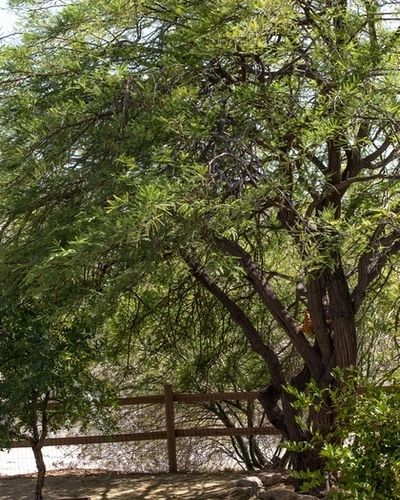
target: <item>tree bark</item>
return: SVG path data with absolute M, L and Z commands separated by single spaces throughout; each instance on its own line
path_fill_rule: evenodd
M 336 366 L 342 369 L 348 369 L 357 364 L 357 342 L 355 320 L 355 312 L 347 282 L 339 256 L 338 255 L 336 267 L 327 284 L 330 313 L 333 327 L 335 351 Z
M 42 443 L 35 443 L 32 447 L 35 459 L 38 474 L 37 475 L 37 479 L 34 496 L 34 500 L 43 500 L 43 490 L 45 479 L 46 472 L 46 468 L 43 456 L 42 449 Z

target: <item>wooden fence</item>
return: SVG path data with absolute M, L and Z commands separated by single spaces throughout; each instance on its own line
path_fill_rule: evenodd
M 174 473 L 178 471 L 176 451 L 176 438 L 185 437 L 247 436 L 260 435 L 280 435 L 280 432 L 271 426 L 255 427 L 208 427 L 177 429 L 175 425 L 175 403 L 198 404 L 204 402 L 238 400 L 255 401 L 259 396 L 259 392 L 224 392 L 191 394 L 179 393 L 174 393 L 171 385 L 166 384 L 163 389 L 165 394 L 122 398 L 118 400 L 120 406 L 151 404 L 163 404 L 165 409 L 165 431 L 142 432 L 106 435 L 59 437 L 45 439 L 44 446 L 78 445 L 84 444 L 128 442 L 155 440 L 167 440 L 169 472 Z M 15 441 L 10 444 L 12 448 L 31 447 L 27 441 Z
M 167 441 L 169 472 L 174 473 L 178 471 L 176 451 L 176 438 L 185 437 L 208 437 L 231 436 L 276 435 L 280 435 L 279 431 L 272 426 L 254 427 L 207 427 L 179 429 L 175 427 L 175 403 L 198 404 L 204 402 L 239 400 L 254 401 L 259 397 L 260 393 L 255 391 L 249 392 L 224 392 L 189 394 L 183 393 L 174 393 L 171 385 L 165 384 L 163 394 L 122 398 L 118 400 L 120 406 L 151 404 L 163 404 L 165 409 L 165 431 L 142 432 L 107 435 L 79 436 L 47 438 L 44 442 L 44 446 L 78 445 L 89 444 L 163 440 Z M 27 441 L 15 441 L 10 444 L 12 448 L 31 447 Z M 380 386 L 379 389 L 388 392 L 399 392 L 399 386 Z M 359 387 L 358 392 L 363 393 L 365 388 Z

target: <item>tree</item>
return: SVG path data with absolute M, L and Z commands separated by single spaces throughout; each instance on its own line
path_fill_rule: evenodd
M 31 304 L 25 303 L 15 304 L 3 296 L 1 301 L 0 342 L 0 448 L 8 448 L 12 441 L 27 441 L 30 445 L 34 455 L 38 473 L 34 496 L 35 500 L 42 500 L 46 469 L 42 449 L 49 433 L 79 425 L 83 427 L 89 423 L 104 424 L 107 420 L 108 409 L 104 405 L 111 402 L 110 384 L 93 375 L 93 369 L 99 360 L 99 346 L 92 333 L 81 326 L 70 324 L 65 318 L 57 324 L 50 324 L 48 311 L 44 314 Z
M 394 280 L 400 246 L 399 209 L 398 33 L 389 4 L 372 0 L 216 1 L 163 0 L 159 2 L 79 0 L 43 17 L 46 1 L 13 2 L 31 7 L 21 44 L 3 49 L 2 76 L 2 258 L 5 286 L 25 286 L 39 294 L 53 293 L 52 300 L 67 308 L 86 305 L 107 319 L 117 303 L 132 291 L 156 290 L 163 275 L 183 284 L 190 278 L 208 292 L 241 330 L 244 339 L 264 362 L 272 380 L 261 399 L 270 421 L 291 441 L 307 440 L 285 387 L 290 383 L 301 391 L 312 378 L 321 388 L 333 385 L 332 368 L 347 370 L 357 365 L 357 323 L 371 312 L 365 306 L 371 291 Z M 334 414 L 328 411 L 308 415 L 323 435 L 333 426 Z M 294 454 L 293 465 L 300 469 L 321 467 L 317 454 Z M 281 363 L 289 347 L 296 355 L 289 371 Z M 282 333 L 270 337 L 264 327 L 272 320 Z

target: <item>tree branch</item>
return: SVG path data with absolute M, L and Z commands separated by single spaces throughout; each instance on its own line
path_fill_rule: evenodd
M 256 329 L 248 317 L 244 312 L 213 280 L 194 258 L 188 255 L 184 255 L 183 257 L 193 277 L 205 287 L 226 309 L 229 313 L 232 319 L 237 325 L 241 327 L 253 350 L 263 358 L 269 369 L 273 382 L 279 387 L 286 385 L 286 380 L 281 369 L 279 359 L 271 348 L 264 344 L 260 334 Z
M 360 258 L 358 264 L 358 282 L 351 295 L 355 311 L 360 308 L 365 298 L 368 288 L 373 281 L 377 278 L 390 257 L 400 252 L 400 230 L 396 229 L 391 234 L 377 238 L 378 231 L 382 231 L 382 226 L 379 226 L 372 237 L 369 246 L 370 249 L 363 253 Z
M 391 138 L 387 137 L 383 142 L 374 152 L 360 160 L 361 166 L 363 168 L 369 165 L 374 161 L 380 157 L 388 148 L 392 143 L 392 142 Z
M 321 361 L 318 355 L 314 350 L 304 335 L 297 323 L 276 295 L 266 278 L 263 272 L 253 260 L 249 254 L 237 243 L 226 238 L 215 237 L 214 240 L 219 249 L 232 256 L 238 258 L 241 266 L 245 271 L 254 288 L 269 311 L 280 326 L 284 329 L 291 341 L 314 375 L 316 370 L 318 371 L 320 367 Z
M 319 198 L 315 200 L 308 206 L 307 210 L 307 214 L 310 216 L 314 209 L 319 208 L 331 200 L 334 195 L 337 199 L 341 200 L 346 193 L 349 187 L 354 184 L 364 182 L 370 182 L 374 180 L 388 180 L 396 182 L 400 179 L 400 174 L 389 175 L 379 174 L 374 174 L 374 175 L 354 177 L 349 178 L 341 181 L 334 185 L 329 185 L 324 194 L 322 194 Z

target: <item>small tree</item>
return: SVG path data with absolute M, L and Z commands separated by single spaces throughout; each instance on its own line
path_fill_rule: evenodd
M 38 500 L 42 500 L 46 469 L 42 451 L 45 439 L 52 432 L 70 427 L 78 423 L 82 426 L 87 422 L 105 422 L 106 411 L 101 406 L 111 394 L 105 383 L 93 375 L 93 369 L 98 358 L 98 346 L 93 345 L 93 334 L 67 322 L 55 325 L 30 305 L 6 306 L 3 299 L 0 315 L 0 446 L 7 448 L 13 440 L 26 440 L 30 445 L 34 455 L 38 472 L 34 498 Z

